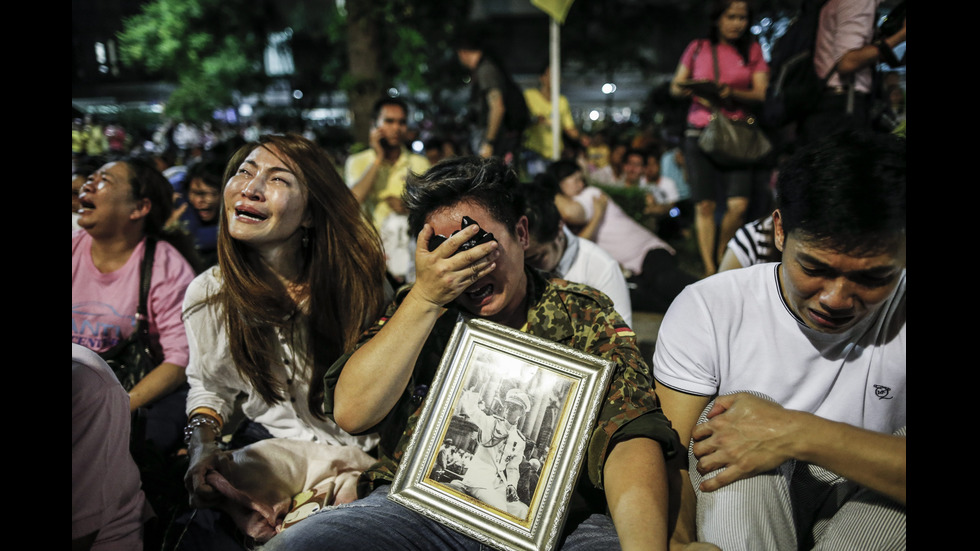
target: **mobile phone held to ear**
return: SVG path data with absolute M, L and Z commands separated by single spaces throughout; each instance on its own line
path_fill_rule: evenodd
M 475 236 L 461 244 L 459 248 L 453 253 L 454 255 L 461 251 L 465 251 L 484 243 L 495 240 L 493 234 L 485 231 L 481 228 Z M 428 248 L 430 253 L 440 246 L 448 237 L 441 235 L 435 235 L 428 241 Z M 462 216 L 461 228 L 452 233 L 453 235 L 473 224 L 478 224 L 475 221 L 467 216 Z

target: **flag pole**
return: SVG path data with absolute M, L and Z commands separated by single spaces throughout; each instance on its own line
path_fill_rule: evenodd
M 552 160 L 558 160 L 560 153 L 561 141 L 561 133 L 559 115 L 560 87 L 560 28 L 557 20 L 553 17 L 549 17 L 550 21 L 550 44 L 551 114 L 552 152 Z

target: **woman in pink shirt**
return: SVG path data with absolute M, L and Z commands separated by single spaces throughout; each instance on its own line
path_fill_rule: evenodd
M 688 165 L 689 181 L 696 210 L 695 221 L 699 247 L 707 276 L 717 271 L 717 260 L 734 233 L 743 223 L 754 181 L 752 166 L 724 166 L 707 157 L 698 146 L 698 138 L 712 116 L 712 106 L 720 107 L 722 115 L 735 119 L 743 119 L 751 116 L 749 107 L 764 100 L 768 81 L 768 67 L 762 56 L 761 48 L 748 29 L 753 17 L 748 2 L 741 0 L 718 0 L 711 6 L 709 38 L 693 40 L 683 54 L 671 84 L 671 91 L 674 96 L 692 98 L 691 107 L 688 114 L 684 150 Z M 714 92 L 700 96 L 693 93 L 690 84 L 699 81 L 713 81 L 718 84 Z M 717 241 L 715 218 L 716 200 L 721 194 L 726 198 L 726 207 Z
M 115 372 L 129 394 L 131 411 L 142 407 L 147 413 L 146 436 L 162 450 L 169 451 L 180 443 L 188 353 L 188 347 L 181 318 L 181 306 L 184 293 L 195 272 L 181 253 L 167 239 L 184 246 L 189 244 L 185 236 L 164 231 L 163 227 L 172 210 L 172 187 L 159 171 L 144 161 L 131 159 L 105 164 L 90 176 L 79 192 L 79 230 L 72 233 L 72 341 L 102 354 L 128 339 L 136 329 L 141 282 L 141 264 L 149 243 L 155 243 L 149 291 L 146 304 L 150 347 L 155 365 L 152 369 Z

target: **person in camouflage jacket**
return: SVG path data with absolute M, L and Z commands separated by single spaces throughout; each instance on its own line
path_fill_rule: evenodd
M 602 469 L 611 444 L 637 436 L 646 436 L 658 441 L 665 450 L 676 451 L 675 433 L 660 410 L 653 388 L 651 373 L 637 346 L 634 333 L 614 310 L 610 298 L 590 287 L 557 279 L 546 281 L 540 272 L 528 267 L 526 271 L 530 301 L 523 331 L 614 362 L 616 368 L 588 447 L 587 479 L 597 488 L 602 488 Z M 420 416 L 423 402 L 461 312 L 456 306 L 450 306 L 440 317 L 425 343 L 409 382 L 392 412 L 375 428 L 383 436 L 378 448 L 382 459 L 362 476 L 359 492 L 364 497 L 379 485 L 391 483 Z M 333 411 L 333 389 L 350 354 L 339 359 L 326 374 L 327 395 L 324 410 L 331 416 Z M 364 333 L 357 348 L 372 339 L 395 313 L 408 291 L 404 290 L 389 307 L 385 315 Z
M 384 498 L 415 428 L 425 398 L 460 313 L 493 321 L 613 361 L 616 367 L 588 446 L 587 476 L 580 477 L 578 489 L 589 512 L 609 510 L 610 515 L 575 516 L 569 516 L 563 549 L 582 548 L 667 549 L 667 460 L 679 450 L 678 438 L 659 408 L 650 371 L 636 345 L 635 336 L 604 295 L 588 287 L 559 280 L 546 281 L 540 273 L 524 265 L 524 252 L 528 245 L 527 219 L 517 212 L 515 197 L 516 176 L 497 159 L 466 157 L 446 161 L 409 180 L 404 199 L 410 213 L 410 230 L 418 235 L 416 254 L 417 283 L 400 293 L 385 315 L 364 333 L 354 352 L 339 359 L 326 373 L 325 412 L 350 433 L 380 432 L 380 461 L 363 474 L 360 490 L 365 497 L 357 502 L 310 517 L 271 540 L 268 549 L 371 548 L 479 549 L 481 544 Z M 478 223 L 461 228 L 463 215 Z M 488 240 L 476 239 L 485 232 L 492 234 Z M 438 234 L 449 237 L 436 246 Z

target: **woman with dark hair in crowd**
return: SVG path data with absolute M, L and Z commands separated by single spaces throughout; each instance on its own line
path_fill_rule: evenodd
M 385 262 L 379 237 L 324 152 L 316 144 L 296 135 L 269 135 L 240 149 L 228 163 L 219 214 L 218 265 L 196 278 L 186 293 L 184 318 L 190 342 L 191 360 L 187 371 L 191 389 L 187 401 L 190 465 L 185 480 L 193 502 L 199 506 L 213 506 L 220 497 L 205 475 L 216 466 L 220 453 L 216 441 L 235 406 L 236 396 L 245 395 L 241 408 L 248 421 L 238 430 L 232 446 L 272 437 L 339 445 L 353 445 L 367 451 L 377 443 L 376 436 L 351 436 L 340 429 L 323 413 L 324 373 L 334 361 L 351 350 L 365 323 L 381 314 L 385 303 Z
M 163 227 L 172 210 L 172 188 L 160 172 L 144 161 L 132 159 L 107 163 L 90 175 L 79 193 L 79 230 L 72 233 L 72 341 L 109 356 L 139 328 L 140 320 L 137 313 L 141 292 L 141 272 L 145 251 L 153 250 L 150 282 L 146 304 L 149 346 L 155 366 L 151 369 L 130 363 L 127 370 L 117 370 L 116 374 L 129 393 L 131 409 L 145 408 L 146 413 L 146 437 L 164 451 L 172 451 L 180 441 L 183 414 L 188 346 L 181 318 L 181 305 L 185 290 L 195 275 L 188 261 L 169 241 L 184 243 L 183 236 L 164 231 Z
M 675 97 L 691 97 L 684 150 L 695 209 L 695 224 L 699 247 L 707 276 L 717 271 L 717 261 L 737 228 L 743 224 L 754 182 L 752 166 L 724 166 L 712 160 L 698 147 L 698 138 L 711 119 L 713 108 L 720 108 L 720 114 L 733 119 L 750 118 L 751 106 L 764 100 L 769 78 L 769 71 L 760 46 L 748 29 L 753 16 L 749 3 L 743 0 L 715 0 L 710 11 L 710 30 L 708 39 L 696 39 L 687 46 L 671 83 L 671 92 Z M 689 84 L 693 81 L 715 81 L 718 85 L 713 97 L 703 97 L 693 93 Z M 727 203 L 717 239 L 715 217 L 716 199 L 723 194 Z

